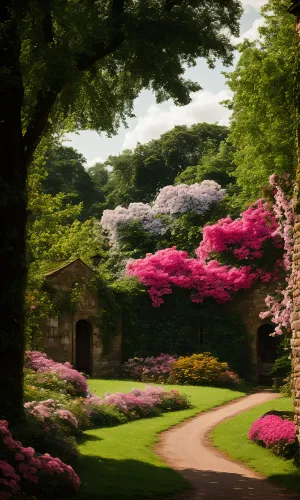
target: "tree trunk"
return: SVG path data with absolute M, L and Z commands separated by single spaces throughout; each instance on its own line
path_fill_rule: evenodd
M 23 412 L 23 369 L 24 347 L 24 298 L 26 275 L 25 242 L 26 218 L 26 180 L 27 176 L 22 133 L 21 114 L 23 99 L 23 87 L 19 63 L 20 49 L 20 43 L 14 9 L 14 0 L 1 0 L 0 4 L 0 163 L 1 208 L 0 227 L 1 281 L 0 294 L 0 417 L 15 422 L 22 418 Z

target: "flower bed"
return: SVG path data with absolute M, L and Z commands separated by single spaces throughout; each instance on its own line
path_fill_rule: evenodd
M 275 454 L 288 458 L 292 456 L 295 452 L 297 447 L 296 441 L 295 424 L 291 421 L 285 418 L 282 418 L 276 415 L 269 414 L 257 419 L 252 425 L 248 435 L 250 440 L 262 446 L 270 449 Z
M 162 354 L 158 357 L 140 358 L 133 358 L 124 364 L 123 369 L 123 373 L 133 379 L 147 382 L 172 383 L 183 385 L 203 385 L 232 386 L 240 384 L 241 381 L 238 375 L 229 369 L 229 365 L 220 361 L 209 353 L 202 353 L 184 357 L 177 358 L 167 354 Z
M 85 403 L 92 419 L 96 421 L 104 415 L 108 415 L 110 410 L 117 410 L 111 414 L 114 420 L 118 413 L 121 417 L 121 422 L 159 415 L 163 412 L 174 411 L 188 408 L 191 406 L 187 397 L 181 394 L 176 390 L 166 391 L 160 387 L 147 386 L 145 390 L 134 389 L 129 393 L 125 394 L 120 392 L 113 394 L 106 393 L 103 398 L 95 396 L 86 399 Z M 111 425 L 117 425 L 113 423 Z
M 79 488 L 80 480 L 71 466 L 67 465 L 78 452 L 75 437 L 80 431 L 96 426 L 100 427 L 115 426 L 132 420 L 159 415 L 163 412 L 185 409 L 191 406 L 188 398 L 175 390 L 167 391 L 162 388 L 149 386 L 144 390 L 134 389 L 129 393 L 106 394 L 100 398 L 89 393 L 85 377 L 74 369 L 69 363 L 56 363 L 41 352 L 26 352 L 26 367 L 24 371 L 24 383 L 26 424 L 14 429 L 19 441 L 13 438 L 6 421 L 0 421 L 0 500 L 20 499 L 29 497 L 46 498 L 55 496 L 67 498 Z M 161 365 L 159 369 L 154 368 L 158 362 L 154 362 L 149 377 L 156 375 L 164 377 L 175 358 L 163 354 L 159 359 Z M 152 366 L 150 361 L 147 366 Z
M 157 357 L 137 358 L 137 357 L 130 359 L 123 365 L 123 371 L 124 375 L 135 380 L 146 382 L 151 382 L 166 383 L 170 377 L 171 366 L 175 361 L 177 357 L 162 353 Z

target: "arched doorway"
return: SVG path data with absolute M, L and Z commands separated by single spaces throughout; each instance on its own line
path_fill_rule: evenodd
M 272 378 L 270 372 L 271 369 L 276 359 L 277 355 L 277 348 L 280 341 L 279 336 L 270 336 L 274 331 L 274 325 L 270 324 L 264 324 L 258 328 L 257 333 L 257 350 L 259 365 L 259 378 L 261 383 L 270 383 Z
M 92 327 L 91 323 L 85 320 L 79 320 L 76 324 L 76 369 L 81 372 L 91 375 L 92 373 Z

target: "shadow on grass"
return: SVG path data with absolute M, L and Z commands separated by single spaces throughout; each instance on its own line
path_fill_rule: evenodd
M 100 437 L 95 435 L 87 434 L 85 431 L 84 433 L 78 436 L 77 436 L 76 440 L 78 445 L 82 445 L 87 442 L 92 442 L 101 441 L 104 439 Z
M 177 500 L 284 500 L 300 500 L 300 474 L 288 475 L 277 475 L 268 480 L 257 477 L 251 478 L 239 474 L 226 472 L 204 471 L 189 469 L 182 470 L 181 474 L 165 466 L 157 466 L 134 460 L 124 460 L 102 459 L 96 456 L 81 456 L 76 467 L 82 481 L 82 487 L 80 493 L 72 500 L 97 500 L 102 499 L 113 500 L 140 500 L 148 498 L 159 500 L 170 497 Z M 296 491 L 292 492 L 281 488 L 288 485 Z
M 206 471 L 202 471 L 190 469 L 180 471 L 184 477 L 195 488 L 190 492 L 176 496 L 176 500 L 248 500 L 252 499 L 259 500 L 299 500 L 300 496 L 300 474 L 285 476 L 278 475 L 273 477 L 268 480 L 257 477 L 247 477 L 240 474 L 226 472 Z M 290 487 L 294 487 L 299 492 L 293 492 L 283 489 L 283 485 L 278 483 L 283 483 L 286 487 L 289 480 L 290 482 Z
M 146 498 L 155 498 L 179 493 L 189 488 L 189 484 L 174 470 L 165 466 L 158 466 L 135 460 L 118 460 L 103 458 L 99 456 L 87 456 L 81 455 L 77 460 L 75 468 L 81 479 L 82 483 L 81 491 L 75 498 L 79 500 L 119 499 L 130 500 Z

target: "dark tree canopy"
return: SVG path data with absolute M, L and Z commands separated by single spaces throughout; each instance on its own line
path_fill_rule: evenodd
M 96 185 L 93 179 L 86 170 L 85 165 L 86 159 L 72 147 L 59 146 L 47 152 L 47 159 L 45 167 L 47 175 L 43 183 L 43 191 L 47 194 L 55 195 L 62 192 L 70 195 L 68 200 L 75 204 L 82 202 L 83 208 L 79 218 L 83 220 L 87 219 L 94 211 L 94 205 L 103 203 L 105 199 L 104 195 Z

